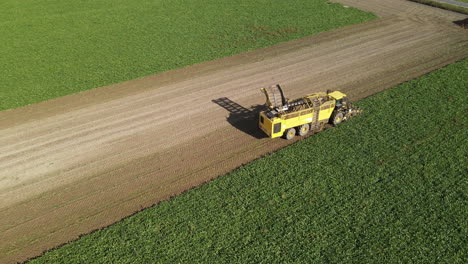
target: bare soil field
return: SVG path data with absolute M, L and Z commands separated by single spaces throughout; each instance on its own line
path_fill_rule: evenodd
M 101 88 L 13 110 L 0 112 L 0 217 L 0 262 L 5 263 L 25 260 L 38 255 L 43 251 L 75 239 L 80 235 L 113 223 L 137 211 L 210 180 L 250 161 L 287 145 L 291 141 L 266 139 L 257 129 L 255 110 L 265 101 L 258 88 L 280 82 L 289 98 L 316 91 L 341 90 L 355 100 L 368 96 L 468 56 L 468 32 L 452 22 L 466 16 L 405 1 L 360 1 L 342 0 L 344 4 L 374 12 L 383 18 L 263 49 L 119 84 Z M 221 98 L 228 103 L 228 107 L 215 103 Z

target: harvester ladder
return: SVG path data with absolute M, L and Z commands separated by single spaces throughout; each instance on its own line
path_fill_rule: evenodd
M 312 126 L 314 131 L 318 129 L 319 125 L 319 120 L 320 105 L 319 101 L 315 98 L 313 100 L 314 114 L 312 122 Z

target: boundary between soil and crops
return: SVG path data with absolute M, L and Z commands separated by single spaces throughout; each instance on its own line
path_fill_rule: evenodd
M 466 8 L 459 6 L 454 5 L 431 0 L 409 0 L 411 1 L 427 5 L 443 9 L 460 13 L 468 15 L 468 8 Z
M 156 1 L 146 0 L 133 3 L 126 1 L 97 1 L 89 5 L 82 5 L 70 0 L 57 3 L 43 0 L 27 3 L 5 0 L 0 11 L 0 23 L 9 23 L 0 30 L 5 43 L 0 50 L 0 111 L 16 108 L 76 93 L 172 70 L 265 47 L 353 24 L 357 24 L 377 18 L 374 14 L 353 8 L 344 8 L 340 3 L 329 3 L 324 0 L 287 2 L 262 0 L 254 1 L 225 1 L 221 3 L 200 0 L 192 1 Z
M 125 218 L 121 221 L 108 227 L 93 231 L 91 234 L 82 235 L 79 239 L 64 244 L 53 249 L 47 251 L 41 256 L 36 257 L 31 259 L 40 260 L 42 256 L 49 252 L 53 251 L 80 239 L 83 237 L 89 237 L 87 236 L 95 233 L 105 229 L 112 228 L 117 225 L 121 224 L 125 221 L 130 221 L 129 218 L 136 217 L 134 216 L 143 211 L 148 211 L 157 207 L 160 203 L 174 202 L 173 196 L 169 199 L 158 203 L 152 207 L 144 209 L 133 214 Z M 223 178 L 236 172 L 243 169 L 243 167 L 249 166 L 253 163 L 264 158 L 266 156 L 270 156 L 271 153 L 266 155 L 247 164 L 241 166 L 229 173 L 219 178 L 207 182 L 215 182 L 219 179 Z M 206 184 L 201 185 L 186 191 L 181 194 L 175 197 L 181 197 L 187 195 L 187 193 L 190 193 L 195 190 L 200 190 L 206 187 L 207 189 Z M 416 82 L 421 78 L 433 73 L 431 72 L 419 78 L 408 81 L 401 84 L 395 87 L 395 88 Z M 442 69 L 446 69 L 448 67 L 454 67 L 453 65 L 457 63 L 466 63 L 466 59 L 464 59 L 442 68 L 432 72 L 441 71 Z M 291 146 L 299 145 L 296 143 L 286 148 L 291 148 Z M 428 135 L 431 136 L 433 135 Z M 298 141 L 301 142 L 303 141 Z

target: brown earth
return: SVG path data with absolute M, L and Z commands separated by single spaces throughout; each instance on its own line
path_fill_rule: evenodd
M 290 98 L 315 91 L 342 90 L 355 100 L 368 96 L 468 56 L 468 32 L 452 23 L 467 17 L 461 15 L 404 1 L 362 0 L 342 0 L 343 3 L 374 12 L 383 18 L 263 49 L 119 84 L 101 88 L 13 110 L 0 112 L 0 263 L 6 263 L 25 260 L 91 231 L 111 224 L 143 208 L 147 207 L 223 174 L 243 164 L 292 143 L 281 139 L 268 140 L 256 129 L 255 106 L 265 101 L 258 88 L 280 82 Z M 225 98 L 229 107 L 237 109 L 230 111 L 216 103 L 216 99 Z

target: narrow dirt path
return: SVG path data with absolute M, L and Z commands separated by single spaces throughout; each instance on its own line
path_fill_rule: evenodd
M 0 234 L 0 263 L 24 260 L 93 230 L 111 224 L 132 213 L 225 173 L 243 164 L 292 143 L 280 139 L 272 140 L 263 137 L 256 127 L 256 116 L 248 111 L 253 106 L 264 103 L 264 99 L 258 88 L 281 82 L 287 94 L 291 98 L 315 91 L 330 89 L 342 90 L 354 99 L 360 99 L 468 56 L 468 33 L 451 22 L 465 17 L 401 1 L 360 1 L 342 0 L 346 4 L 351 5 L 381 14 L 384 18 L 243 54 L 61 98 L 14 110 L 0 112 Z M 228 102 L 241 111 L 231 112 L 214 102 L 220 98 L 229 98 Z

